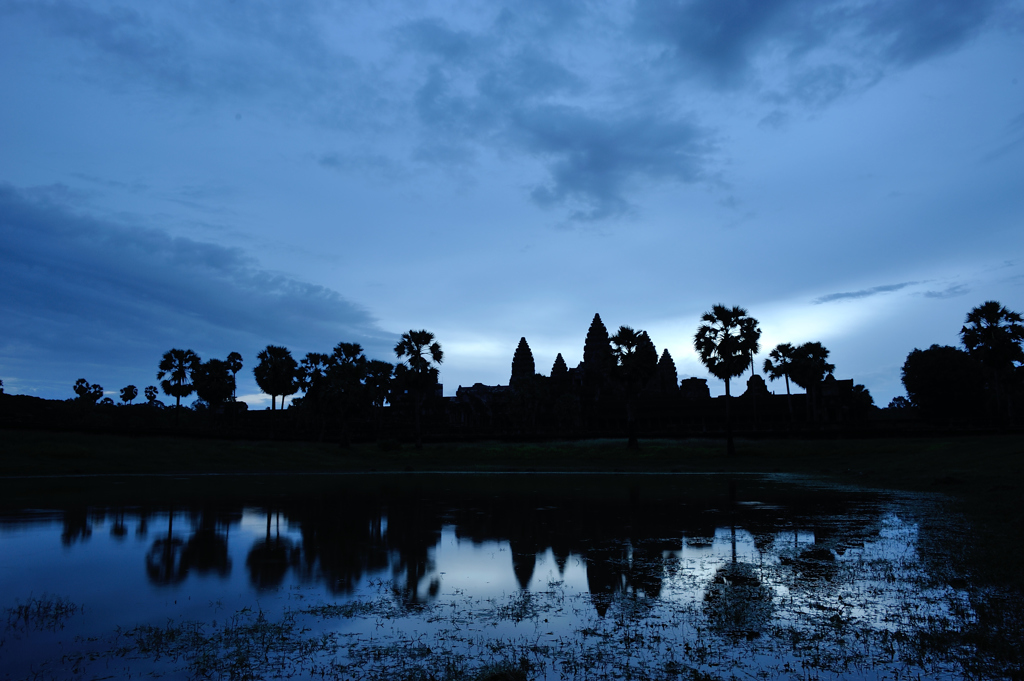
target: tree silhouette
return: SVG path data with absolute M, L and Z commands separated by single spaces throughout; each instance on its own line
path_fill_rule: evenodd
M 731 308 L 718 304 L 702 315 L 700 324 L 694 338 L 694 347 L 705 366 L 711 374 L 725 382 L 727 449 L 729 456 L 735 455 L 735 451 L 732 430 L 730 379 L 741 375 L 752 361 L 753 354 L 757 351 L 760 332 L 756 320 L 752 320 L 745 309 L 737 306 Z
M 298 365 L 286 347 L 269 345 L 257 354 L 258 365 L 254 368 L 254 376 L 258 386 L 264 393 L 272 395 L 272 412 L 276 407 L 276 396 L 281 395 L 281 407 L 283 411 L 285 398 L 297 392 L 299 388 L 298 375 Z
M 334 349 L 328 360 L 326 375 L 326 397 L 338 413 L 342 428 L 341 446 L 347 446 L 349 442 L 348 424 L 351 414 L 367 401 L 368 394 L 364 384 L 367 368 L 367 361 L 360 344 L 340 342 Z
M 242 356 L 237 352 L 230 352 L 227 357 L 227 361 L 228 367 L 232 374 L 232 400 L 236 399 L 236 393 L 235 389 L 237 381 L 237 373 L 243 368 Z
M 768 375 L 770 380 L 776 380 L 784 377 L 787 391 L 787 403 L 791 422 L 794 418 L 790 385 L 790 372 L 796 349 L 789 343 L 778 344 L 769 354 L 769 357 L 764 360 L 763 371 Z
M 1016 367 L 1024 362 L 1024 319 L 1020 313 L 1009 310 L 996 301 L 988 301 L 970 311 L 960 332 L 961 340 L 970 355 L 982 365 L 991 384 L 996 412 L 1002 416 L 1009 412 L 1009 404 L 1004 412 L 1002 401 L 1003 385 L 1011 377 Z
M 627 415 L 628 447 L 633 450 L 638 448 L 635 413 L 635 401 L 640 391 L 654 375 L 657 369 L 657 356 L 656 349 L 645 331 L 638 332 L 627 326 L 620 326 L 615 335 L 610 338 L 613 348 L 613 356 L 615 357 L 626 395 Z
M 514 389 L 521 389 L 526 387 L 533 379 L 536 373 L 534 357 L 525 337 L 522 337 L 513 356 L 510 381 L 509 386 Z
M 380 422 L 383 415 L 383 407 L 390 399 L 393 383 L 394 366 L 386 361 L 378 360 L 370 360 L 366 366 L 366 373 L 365 384 L 370 402 L 375 414 L 375 434 L 378 438 L 380 434 Z
M 157 402 L 158 390 L 156 386 L 147 386 L 144 390 L 144 394 L 146 398 L 148 403 L 152 405 Z
M 126 404 L 131 403 L 138 395 L 138 389 L 133 385 L 127 385 L 120 392 L 120 399 Z
M 186 397 L 194 391 L 193 374 L 202 360 L 191 350 L 172 349 L 163 355 L 158 367 L 157 379 L 162 379 L 160 384 L 165 394 L 176 398 L 176 407 L 180 408 L 181 397 Z
M 901 379 L 911 403 L 920 408 L 925 416 L 933 420 L 943 421 L 969 416 L 975 411 L 983 395 L 984 381 L 983 370 L 979 363 L 966 352 L 954 347 L 934 344 L 925 350 L 914 349 L 907 357 L 901 371 Z
M 327 391 L 327 373 L 330 363 L 330 355 L 324 353 L 310 352 L 301 360 L 297 372 L 298 387 L 305 393 L 301 401 L 303 409 L 307 410 L 319 423 L 319 430 L 318 441 L 322 441 L 326 427 Z
M 421 409 L 428 391 L 436 385 L 439 372 L 437 366 L 443 362 L 443 352 L 440 345 L 435 340 L 434 334 L 425 330 L 411 330 L 403 334 L 401 340 L 396 344 L 394 351 L 400 362 L 402 383 L 406 385 L 414 400 L 416 439 L 416 449 L 422 449 L 421 428 Z M 396 368 L 396 374 L 400 373 Z
M 76 381 L 73 389 L 77 396 L 77 400 L 83 403 L 94 404 L 103 397 L 103 387 L 98 384 L 90 384 L 85 378 L 81 378 Z
M 195 390 L 198 396 L 212 407 L 217 406 L 231 399 L 235 391 L 235 380 L 230 371 L 230 362 L 214 359 L 204 362 L 200 363 L 194 372 L 193 379 Z
M 817 403 L 820 385 L 826 375 L 831 375 L 836 367 L 826 361 L 830 353 L 820 342 L 808 342 L 796 347 L 790 362 L 789 377 L 798 386 L 805 389 L 809 408 L 813 419 L 817 419 Z
M 761 332 L 757 320 L 751 317 L 746 317 L 741 323 L 741 332 L 744 338 L 750 339 L 747 345 L 747 350 L 750 360 L 750 365 L 752 376 L 755 374 L 755 366 L 754 357 L 760 350 L 759 339 Z

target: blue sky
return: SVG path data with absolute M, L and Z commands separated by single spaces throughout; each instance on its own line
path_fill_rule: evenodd
M 65 398 L 79 376 L 115 392 L 126 384 L 153 385 L 159 357 L 170 347 L 192 348 L 205 359 L 241 352 L 246 363 L 239 392 L 261 405 L 250 372 L 256 352 L 268 344 L 287 345 L 296 356 L 358 341 L 370 356 L 393 361 L 392 347 L 403 330 L 433 330 L 446 352 L 441 378 L 449 395 L 460 385 L 507 383 L 516 342 L 525 335 L 545 373 L 559 351 L 573 367 L 595 311 L 612 331 L 621 324 L 648 330 L 658 349 L 669 348 L 682 376 L 707 377 L 691 347 L 700 314 L 716 303 L 745 306 L 761 323 L 764 352 L 780 342 L 820 341 L 830 349 L 837 376 L 866 384 L 881 407 L 903 392 L 898 373 L 908 351 L 934 343 L 953 344 L 967 311 L 990 299 L 1024 311 L 1024 3 L 977 0 L 541 2 L 512 3 L 175 1 L 160 3 L 5 0 L 0 6 L 0 371 L 6 391 Z

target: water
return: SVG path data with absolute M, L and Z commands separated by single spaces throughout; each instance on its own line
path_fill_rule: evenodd
M 951 558 L 960 531 L 935 497 L 869 491 L 781 475 L 381 475 L 223 480 L 225 489 L 182 500 L 164 490 L 145 504 L 104 504 L 102 489 L 74 507 L 12 510 L 0 518 L 0 678 L 120 678 L 150 675 L 226 678 L 459 678 L 497 667 L 533 679 L 594 678 L 957 678 L 979 671 L 968 634 L 977 620 L 966 587 Z

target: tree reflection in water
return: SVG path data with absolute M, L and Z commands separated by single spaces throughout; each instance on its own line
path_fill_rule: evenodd
M 744 636 L 751 638 L 759 636 L 770 620 L 772 613 L 772 591 L 763 585 L 759 570 L 755 565 L 737 560 L 736 539 L 736 528 L 734 524 L 730 527 L 732 560 L 717 569 L 704 593 L 705 609 L 712 628 L 732 636 Z
M 153 517 L 155 538 L 144 557 L 150 584 L 179 585 L 189 576 L 243 583 L 241 607 L 253 593 L 271 616 L 276 600 L 285 612 L 309 593 L 321 602 L 312 610 L 329 632 L 338 629 L 326 618 L 345 616 L 351 629 L 387 620 L 395 656 L 408 647 L 407 633 L 451 624 L 446 645 L 477 646 L 490 635 L 542 641 L 531 654 L 558 657 L 557 641 L 570 641 L 581 658 L 559 662 L 568 679 L 598 658 L 639 646 L 652 658 L 690 647 L 688 652 L 748 672 L 763 661 L 792 661 L 799 653 L 789 642 L 826 640 L 852 665 L 875 660 L 879 636 L 892 645 L 891 631 L 908 637 L 945 617 L 972 616 L 966 600 L 960 610 L 941 610 L 944 595 L 907 547 L 916 541 L 916 525 L 896 522 L 887 500 L 870 492 L 766 484 L 751 478 L 727 486 L 721 478 L 647 476 L 629 487 L 616 478 L 479 477 L 449 478 L 368 476 L 340 482 L 327 492 L 256 505 L 257 538 L 251 546 L 229 546 L 229 527 L 241 524 L 242 506 L 197 505 L 186 511 L 71 508 L 63 513 L 60 539 L 66 546 L 89 539 L 93 523 L 107 522 L 110 529 L 91 541 L 129 549 L 122 541 L 134 515 L 140 537 Z M 889 646 L 888 669 L 896 669 L 910 653 Z M 915 603 L 928 588 L 928 606 L 901 611 L 891 603 Z M 901 570 L 919 583 L 888 581 Z M 745 659 L 741 650 L 755 650 L 765 658 L 756 662 Z M 830 674 L 856 673 L 858 667 L 835 667 Z M 247 569 L 232 575 L 232 556 Z M 167 531 L 158 530 L 163 512 L 167 512 Z M 274 599 L 264 592 L 288 586 Z M 298 599 L 292 589 L 306 588 Z
M 187 566 L 182 563 L 183 540 L 173 535 L 173 528 L 174 512 L 172 508 L 168 513 L 168 525 L 166 537 L 155 540 L 146 556 L 146 571 L 151 582 L 160 585 L 168 585 L 180 583 L 187 575 Z
M 269 589 L 278 587 L 282 582 L 289 567 L 298 564 L 299 552 L 291 539 L 280 536 L 280 511 L 276 515 L 276 533 L 272 536 L 272 521 L 275 514 L 268 507 L 267 512 L 266 535 L 264 539 L 257 541 L 249 551 L 246 562 L 251 583 L 259 589 Z

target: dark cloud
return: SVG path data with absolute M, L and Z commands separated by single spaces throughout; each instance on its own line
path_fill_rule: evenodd
M 642 182 L 698 182 L 710 178 L 715 132 L 696 123 L 692 118 L 675 111 L 660 111 L 650 104 L 603 109 L 567 103 L 588 89 L 585 79 L 538 49 L 525 47 L 505 56 L 493 41 L 463 34 L 449 35 L 448 29 L 420 24 L 409 29 L 429 56 L 444 57 L 427 67 L 415 95 L 415 107 L 425 135 L 417 154 L 418 160 L 451 167 L 465 166 L 475 160 L 479 148 L 496 146 L 506 151 L 514 150 L 544 162 L 548 180 L 533 186 L 531 196 L 540 206 L 569 208 L 572 220 L 590 221 L 622 216 L 633 209 L 627 194 Z M 477 56 L 472 69 L 459 59 L 449 66 L 448 61 L 471 51 Z
M 534 188 L 532 197 L 540 204 L 575 202 L 585 207 L 572 213 L 575 220 L 595 220 L 623 214 L 630 208 L 625 192 L 637 180 L 695 182 L 706 178 L 708 159 L 714 148 L 709 132 L 688 121 L 675 121 L 653 115 L 631 114 L 617 118 L 592 116 L 581 110 L 567 107 L 539 107 L 532 110 L 520 112 L 513 119 L 512 134 L 518 137 L 526 149 L 549 160 L 550 182 Z
M 18 366 L 22 372 L 31 372 L 33 363 L 79 362 L 115 374 L 137 366 L 147 376 L 160 354 L 173 345 L 225 355 L 232 350 L 252 353 L 269 342 L 298 348 L 327 350 L 341 340 L 360 343 L 379 356 L 388 356 L 394 337 L 378 328 L 370 313 L 327 288 L 260 268 L 258 263 L 239 249 L 173 236 L 161 230 L 115 224 L 76 213 L 62 199 L 66 191 L 37 191 L 33 194 L 0 184 L 0 304 L 5 323 L 0 359 L 7 368 Z
M 63 38 L 76 49 L 73 59 L 65 59 L 65 72 L 118 91 L 129 89 L 160 92 L 173 96 L 187 95 L 209 103 L 221 103 L 241 97 L 275 109 L 286 109 L 290 115 L 308 116 L 333 124 L 352 125 L 355 121 L 379 122 L 379 112 L 365 114 L 356 103 L 374 101 L 373 78 L 359 72 L 354 60 L 331 45 L 324 27 L 329 17 L 318 3 L 297 1 L 286 6 L 274 2 L 215 0 L 169 4 L 149 4 L 63 0 L 12 0 L 0 6 L 0 17 L 19 18 Z
M 372 8 L 297 0 L 293 2 L 202 0 L 149 4 L 70 0 L 10 0 L 0 6 L 0 17 L 21 17 L 75 46 L 68 71 L 115 88 L 130 87 L 224 104 L 233 116 L 242 104 L 275 111 L 289 119 L 304 118 L 362 140 L 378 133 L 398 137 L 405 152 L 389 156 L 417 171 L 418 162 L 464 175 L 481 156 L 494 154 L 541 160 L 546 177 L 525 182 L 535 202 L 568 211 L 575 220 L 600 220 L 631 213 L 630 193 L 651 182 L 703 182 L 717 177 L 713 121 L 699 121 L 684 104 L 696 83 L 727 91 L 745 88 L 769 107 L 760 117 L 762 127 L 784 127 L 795 107 L 824 108 L 848 92 L 873 85 L 890 72 L 959 48 L 988 26 L 1005 3 L 998 0 L 726 0 L 647 0 L 624 10 L 571 2 L 538 0 L 442 16 L 428 6 L 410 20 L 355 15 Z M 369 173 L 386 179 L 397 174 L 378 153 L 320 155 L 324 167 L 348 171 L 364 163 Z M 350 31 L 367 20 L 366 34 Z
M 913 64 L 960 47 L 976 34 L 987 21 L 1000 3 L 993 0 L 972 0 L 968 3 L 961 0 L 878 0 L 864 6 L 850 16 L 853 20 L 861 22 L 861 34 L 866 40 L 873 41 L 879 46 L 882 58 L 900 65 Z
M 871 288 L 853 292 L 846 292 L 829 294 L 818 298 L 813 301 L 814 304 L 820 304 L 843 300 L 860 299 L 869 297 L 883 293 L 894 292 L 916 284 L 920 282 L 911 281 L 897 284 L 876 286 Z
M 936 299 L 942 299 L 962 296 L 970 293 L 971 289 L 965 285 L 961 284 L 952 285 L 940 291 L 927 291 L 922 294 L 926 297 Z
M 683 74 L 725 89 L 754 85 L 771 98 L 819 106 L 828 103 L 850 89 L 870 85 L 891 70 L 906 67 L 963 46 L 986 26 L 1005 3 L 998 0 L 875 0 L 858 4 L 842 0 L 655 0 L 636 4 L 632 31 L 641 40 L 663 49 L 662 61 Z
M 401 27 L 398 31 L 401 40 L 408 47 L 422 53 L 432 55 L 449 64 L 457 66 L 462 65 L 469 67 L 486 51 L 486 42 L 483 38 L 468 31 L 453 29 L 445 21 L 435 18 L 427 18 L 411 22 Z
M 799 3 L 794 0 L 740 0 L 723 2 L 716 0 L 698 0 L 687 2 L 676 0 L 653 0 L 636 4 L 634 21 L 636 33 L 668 48 L 670 56 L 689 72 L 722 87 L 734 87 L 744 83 L 752 67 L 752 60 L 770 38 L 779 40 L 781 32 L 791 34 L 801 23 L 795 10 Z

